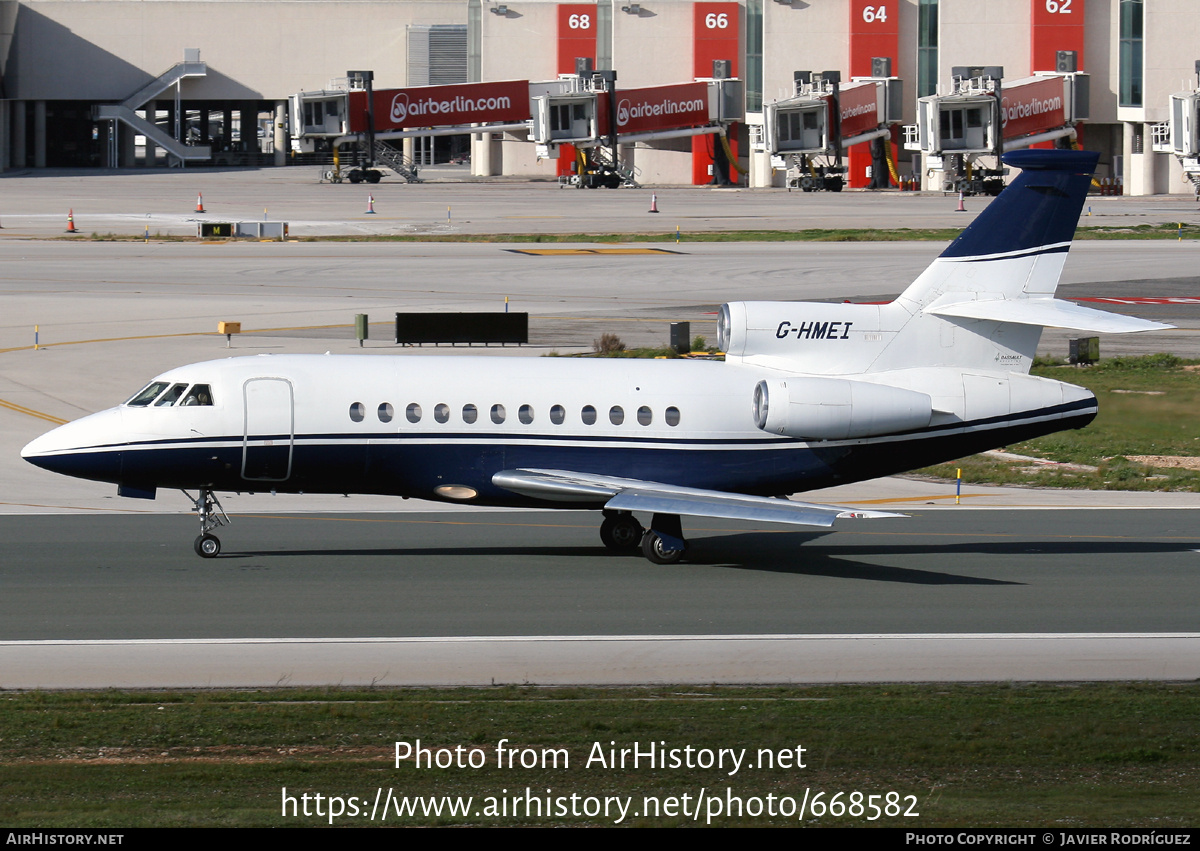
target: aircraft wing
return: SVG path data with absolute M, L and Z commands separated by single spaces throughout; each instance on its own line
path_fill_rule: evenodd
M 907 515 L 878 511 L 868 511 L 837 506 L 799 502 L 781 498 L 760 497 L 713 490 L 691 488 L 655 482 L 559 470 L 517 469 L 501 471 L 491 479 L 498 486 L 526 496 L 562 502 L 596 503 L 603 501 L 603 508 L 624 511 L 639 511 L 719 518 L 776 522 L 798 525 L 828 527 L 838 518 L 893 518 Z

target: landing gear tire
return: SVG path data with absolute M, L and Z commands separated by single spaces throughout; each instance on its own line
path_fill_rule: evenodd
M 195 539 L 194 544 L 195 553 L 203 558 L 214 558 L 219 554 L 221 546 L 218 538 L 211 534 L 202 534 Z
M 194 542 L 194 552 L 202 558 L 215 558 L 222 548 L 219 540 L 211 531 L 230 522 L 212 489 L 202 487 L 194 498 L 184 490 L 184 494 L 193 502 L 194 508 L 200 520 L 201 532 Z
M 608 549 L 618 551 L 636 551 L 643 537 L 645 531 L 638 521 L 631 515 L 619 515 L 612 517 L 606 517 L 600 528 L 601 540 Z
M 382 173 L 377 170 L 372 169 L 365 172 L 365 181 L 371 184 L 378 184 L 382 177 Z
M 662 538 L 652 530 L 648 530 L 642 539 L 641 546 L 643 554 L 652 564 L 665 565 L 678 563 L 684 555 L 685 550 L 669 551 L 665 550 Z

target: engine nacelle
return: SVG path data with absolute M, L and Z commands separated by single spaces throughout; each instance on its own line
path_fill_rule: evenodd
M 932 419 L 932 399 L 924 393 L 855 380 L 815 377 L 790 377 L 759 381 L 754 392 L 754 413 L 756 425 L 769 433 L 807 440 L 838 440 L 872 437 L 927 427 Z

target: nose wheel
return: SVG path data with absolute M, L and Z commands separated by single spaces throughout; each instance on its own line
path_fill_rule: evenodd
M 192 502 L 201 524 L 201 534 L 194 540 L 194 550 L 201 558 L 214 558 L 220 553 L 221 545 L 216 535 L 212 534 L 212 530 L 230 523 L 229 518 L 212 490 L 206 488 L 199 490 L 195 498 L 183 491 Z

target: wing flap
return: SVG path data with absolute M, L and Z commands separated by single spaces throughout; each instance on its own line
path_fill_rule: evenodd
M 839 518 L 890 518 L 907 516 L 890 512 L 858 510 L 844 507 L 678 486 L 661 483 L 569 471 L 520 469 L 503 471 L 493 476 L 493 483 L 523 495 L 552 500 L 595 504 L 602 503 L 606 509 L 783 523 L 798 525 L 829 527 Z
M 988 320 L 1102 333 L 1126 333 L 1169 329 L 1175 326 L 1120 314 L 1084 307 L 1065 300 L 1050 298 L 1025 298 L 1021 299 L 996 299 L 961 301 L 930 305 L 925 312 L 943 316 Z

